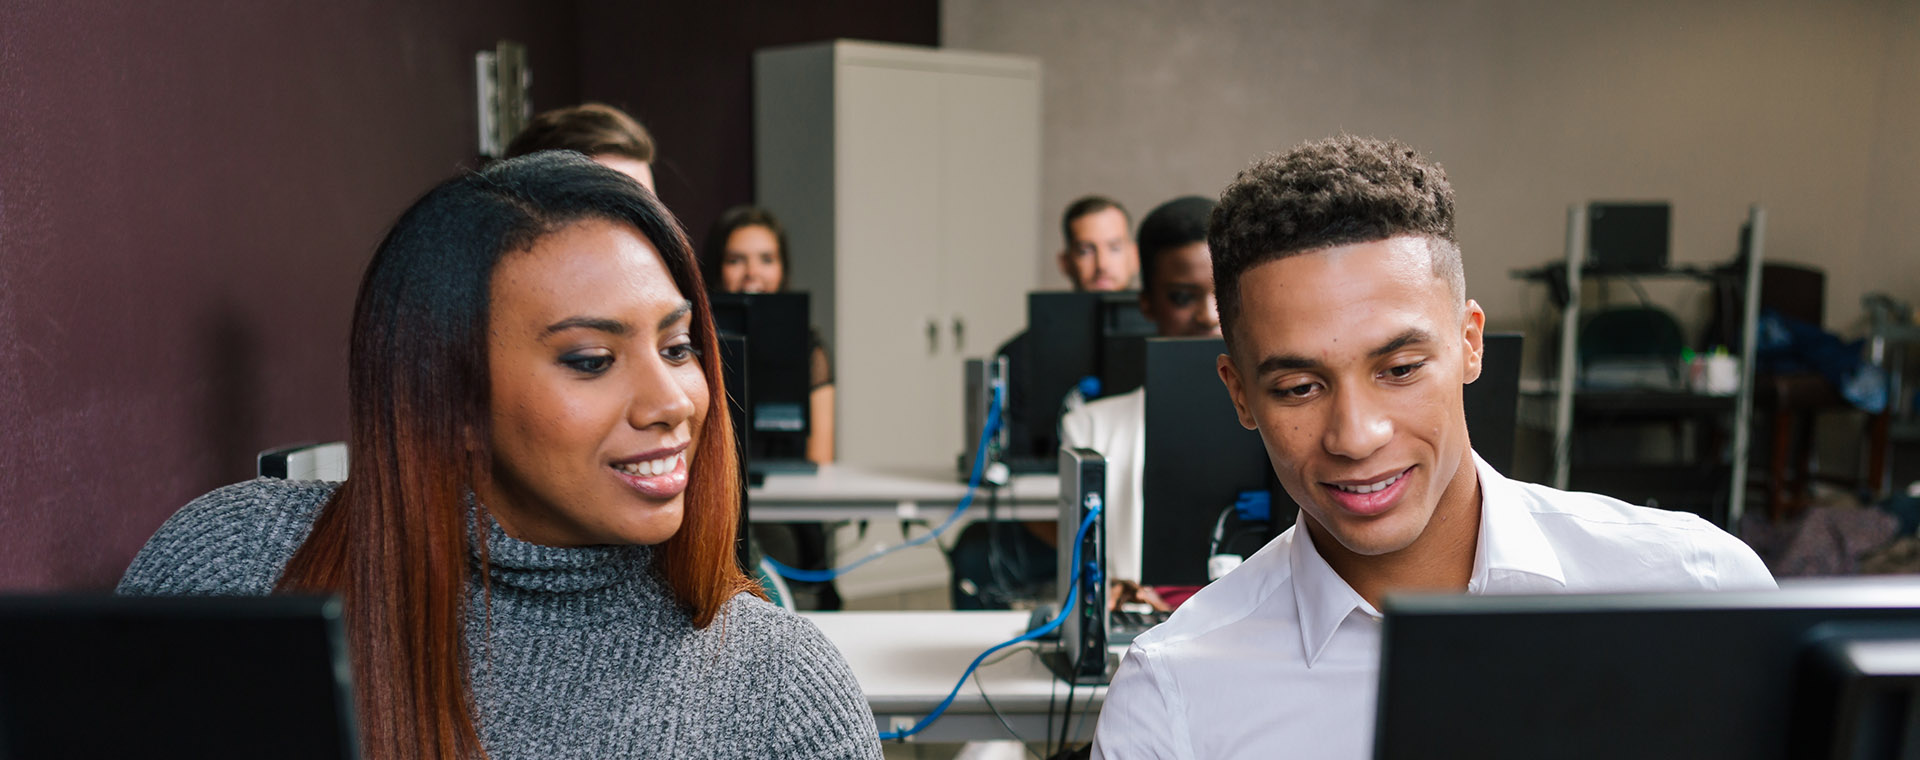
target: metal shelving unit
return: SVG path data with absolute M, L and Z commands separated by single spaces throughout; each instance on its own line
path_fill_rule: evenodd
M 1566 279 L 1568 297 L 1561 320 L 1557 377 L 1554 387 L 1552 423 L 1553 443 L 1553 483 L 1556 488 L 1567 489 L 1571 483 L 1573 430 L 1578 392 L 1577 351 L 1581 329 L 1583 275 L 1610 276 L 1604 273 L 1587 272 L 1585 267 L 1589 222 L 1586 205 L 1574 204 L 1568 210 L 1565 254 L 1560 274 Z M 1749 253 L 1745 262 L 1741 331 L 1740 382 L 1732 402 L 1730 431 L 1732 448 L 1728 485 L 1728 524 L 1737 522 L 1744 512 L 1754 389 L 1754 370 L 1751 347 L 1755 345 L 1759 305 L 1759 282 L 1764 253 L 1766 212 L 1756 204 L 1749 209 L 1745 246 Z M 1688 399 L 1689 393 L 1662 393 L 1672 407 L 1698 407 L 1700 399 Z M 1670 275 L 1701 277 L 1707 276 L 1699 270 L 1674 270 Z M 1630 406 L 1630 396 L 1609 401 Z

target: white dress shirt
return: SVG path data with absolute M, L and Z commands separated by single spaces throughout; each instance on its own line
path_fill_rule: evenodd
M 1276 538 L 1239 568 L 1192 596 L 1168 621 L 1135 639 L 1115 677 L 1098 720 L 1092 757 L 1112 760 L 1266 758 L 1371 758 L 1382 616 L 1330 568 L 1297 526 Z M 1739 540 L 1692 514 L 1637 507 L 1602 495 L 1567 492 L 1505 478 L 1475 455 L 1482 496 L 1482 518 L 1468 593 L 1552 593 L 1775 588 L 1773 578 L 1754 552 Z
M 1143 519 L 1140 507 L 1142 490 L 1145 434 L 1144 411 L 1144 387 L 1130 392 L 1088 402 L 1063 414 L 1060 425 L 1060 439 L 1063 447 L 1088 448 L 1101 453 L 1106 463 L 1104 514 L 1107 573 L 1112 578 L 1137 581 L 1140 577 Z

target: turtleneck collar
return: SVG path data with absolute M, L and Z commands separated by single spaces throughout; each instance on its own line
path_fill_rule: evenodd
M 528 591 L 567 594 L 603 589 L 625 582 L 644 581 L 641 585 L 660 590 L 652 564 L 653 547 L 637 545 L 594 546 L 569 548 L 538 545 L 514 538 L 481 509 L 480 518 L 487 524 L 487 555 L 491 580 L 495 583 Z M 476 546 L 470 550 L 477 566 L 480 548 Z

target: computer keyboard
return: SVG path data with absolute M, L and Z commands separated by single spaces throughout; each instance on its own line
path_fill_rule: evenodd
M 1108 642 L 1110 646 L 1121 647 L 1131 643 L 1136 636 L 1167 620 L 1171 612 L 1146 609 L 1130 609 L 1124 608 L 1110 611 L 1108 621 Z M 1031 612 L 1028 630 L 1032 630 L 1051 620 L 1057 614 L 1058 608 L 1051 604 L 1042 604 Z M 1057 630 L 1041 638 L 1047 640 L 1057 640 L 1059 636 Z
M 1144 631 L 1167 620 L 1172 612 L 1156 610 L 1140 611 L 1116 610 L 1110 613 L 1109 621 L 1109 629 Z
M 1134 638 L 1151 628 L 1167 620 L 1172 612 L 1155 610 L 1132 610 L 1123 608 L 1109 612 L 1108 633 L 1109 646 L 1123 646 L 1131 643 Z

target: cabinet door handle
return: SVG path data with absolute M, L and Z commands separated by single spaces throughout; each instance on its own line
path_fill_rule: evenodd
M 928 351 L 929 355 L 937 353 L 939 331 L 937 322 L 934 318 L 928 317 L 926 324 L 926 333 L 928 344 Z
M 965 328 L 964 321 L 961 316 L 955 315 L 952 320 L 953 343 L 956 351 L 964 351 L 964 342 Z

